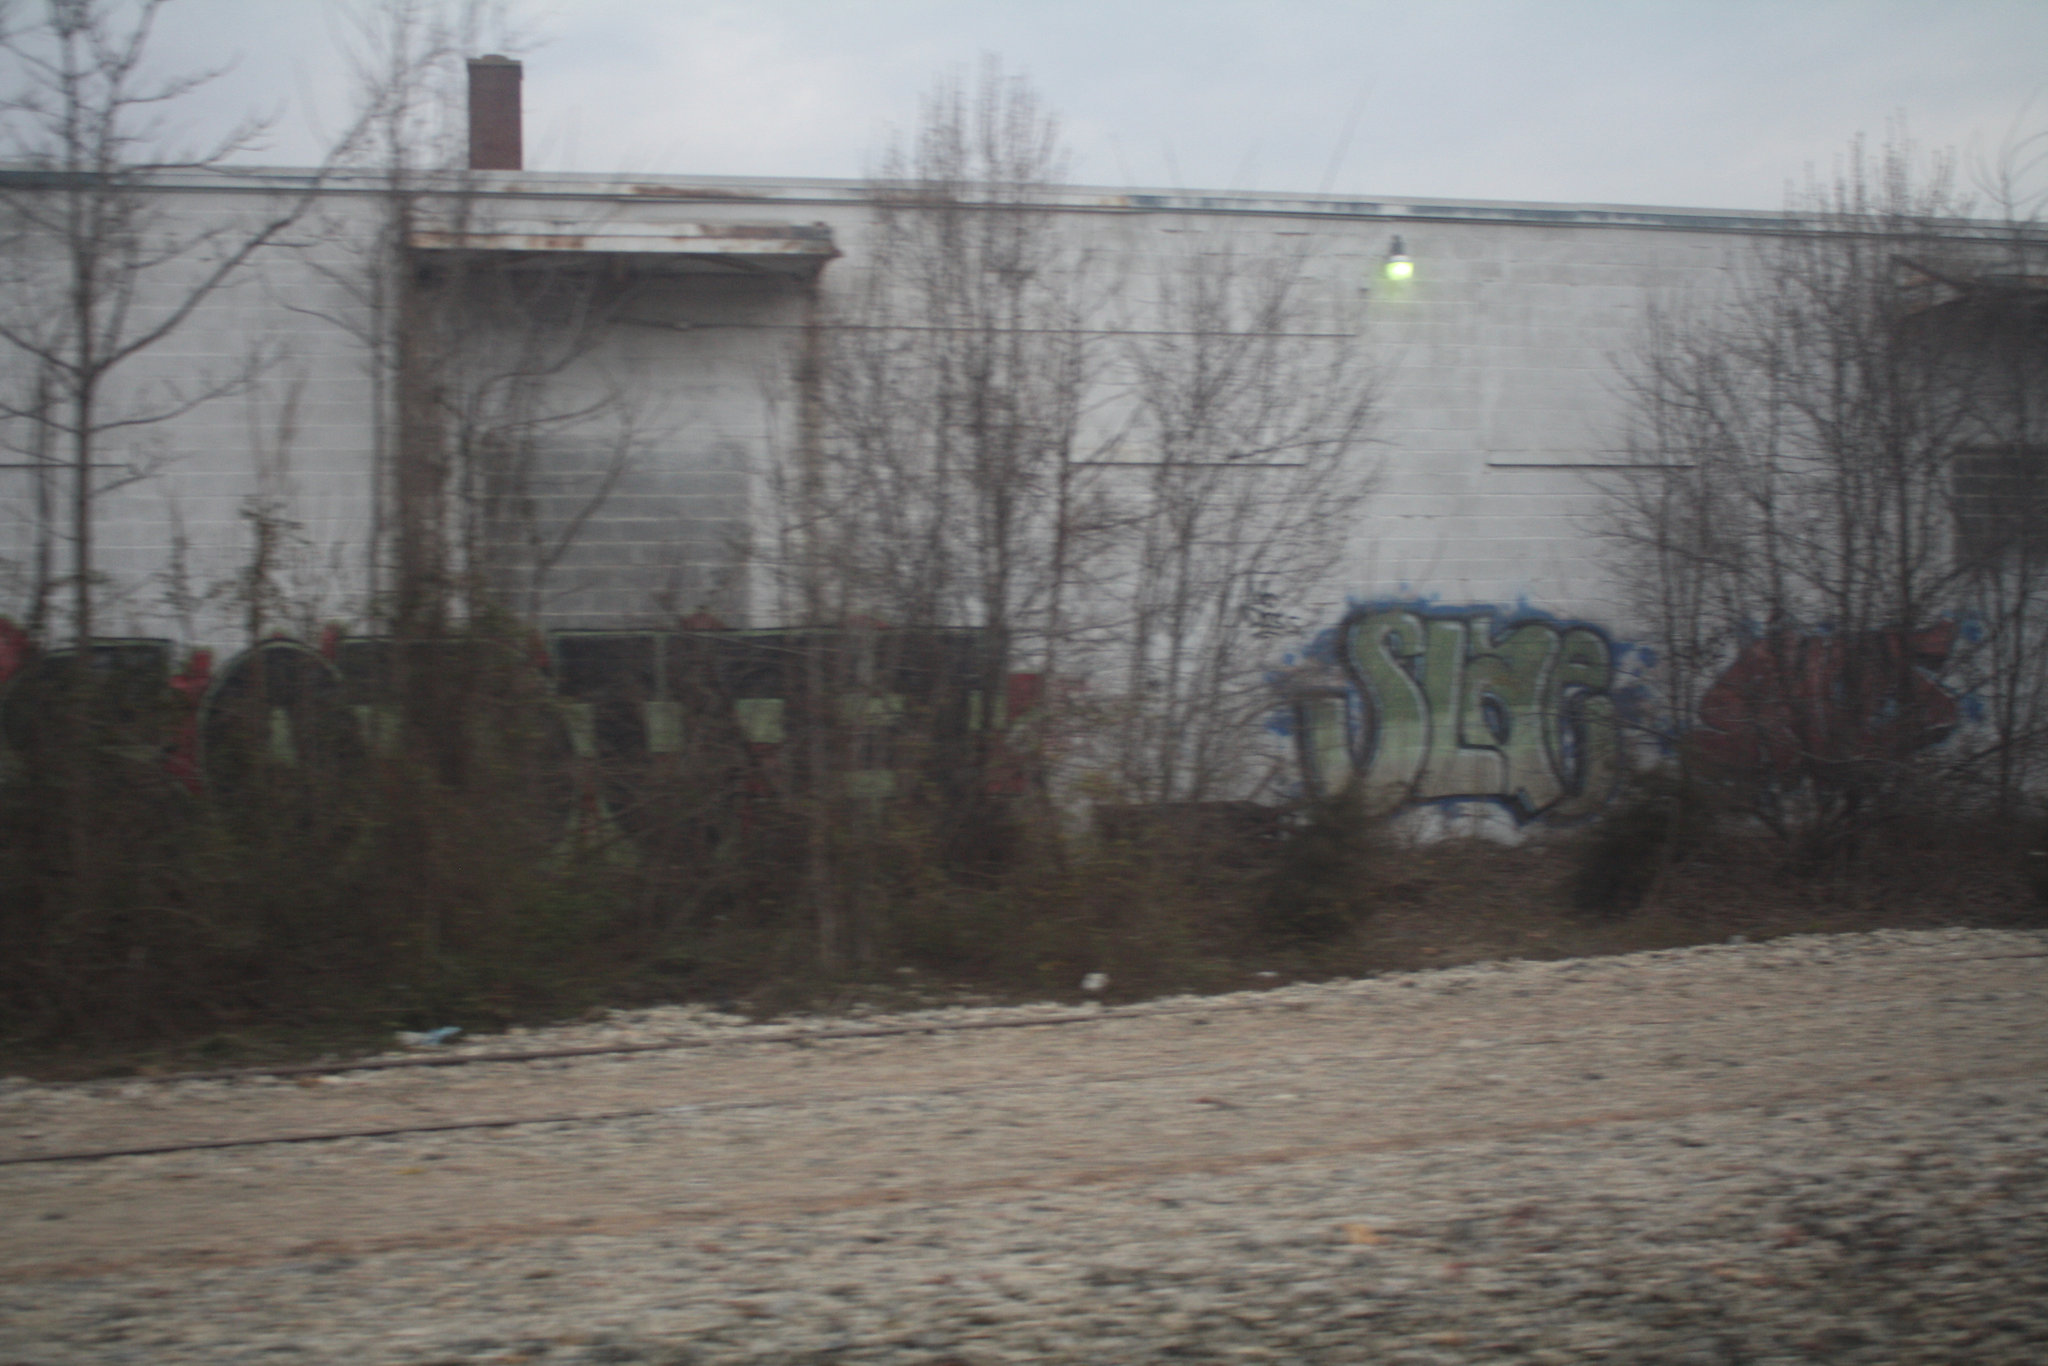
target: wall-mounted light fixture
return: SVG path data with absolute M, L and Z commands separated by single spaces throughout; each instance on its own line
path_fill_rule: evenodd
M 1396 282 L 1404 282 L 1412 279 L 1414 272 L 1414 262 L 1406 255 L 1402 238 L 1397 235 L 1392 239 L 1389 253 L 1383 266 L 1383 274 L 1385 279 Z

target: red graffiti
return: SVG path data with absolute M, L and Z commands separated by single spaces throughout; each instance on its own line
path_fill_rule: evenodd
M 1026 733 L 1037 721 L 1036 713 L 1044 698 L 1044 677 L 1037 673 L 1012 673 L 1007 679 L 1004 716 L 999 722 L 1002 728 L 996 737 L 997 757 L 985 781 L 985 791 L 991 795 L 1018 795 L 1029 791 L 1035 769 Z
M 1949 657 L 1957 632 L 1954 623 L 1942 623 L 1917 632 L 1881 631 L 1842 636 L 1781 632 L 1747 645 L 1701 700 L 1695 741 L 1704 758 L 1736 768 L 1786 775 L 1805 767 L 1898 757 L 1941 740 L 1959 723 L 1958 701 L 1932 676 Z
M 11 620 L 0 616 L 0 683 L 5 683 L 28 664 L 34 651 L 34 643 L 28 633 Z
M 173 729 L 172 739 L 164 759 L 164 769 L 169 776 L 195 794 L 203 789 L 198 756 L 198 722 L 199 706 L 212 680 L 213 651 L 198 647 L 189 654 L 184 670 L 170 678 L 169 686 L 183 700 L 184 706 Z
M 991 707 L 979 689 L 982 641 L 975 631 L 893 631 L 877 622 L 858 623 L 859 631 L 891 637 L 852 639 L 843 630 L 731 632 L 699 612 L 682 632 L 565 632 L 524 642 L 537 693 L 550 687 L 558 699 L 559 749 L 576 794 L 570 819 L 582 829 L 609 825 L 612 812 L 640 812 L 693 736 L 699 761 L 722 764 L 748 824 L 752 803 L 785 797 L 819 723 L 844 727 L 845 756 L 867 792 L 888 792 L 915 770 L 957 784 L 967 755 L 979 758 L 981 791 L 1009 797 L 1032 791 L 1048 736 L 1048 681 L 1038 673 L 1009 673 Z M 309 763 L 336 773 L 387 746 L 417 742 L 394 726 L 396 680 L 407 649 L 413 670 L 429 676 L 479 642 L 413 646 L 327 627 L 316 650 L 281 637 L 265 641 L 218 667 L 210 650 L 193 649 L 177 669 L 169 640 L 96 640 L 91 657 L 126 702 L 125 722 L 177 785 L 233 800 L 239 775 L 264 762 Z M 22 750 L 45 724 L 68 677 L 70 651 L 42 652 L 16 624 L 0 617 L 0 750 Z M 826 664 L 845 691 L 806 712 L 807 660 Z M 855 650 L 869 661 L 860 688 L 852 683 Z M 741 745 L 742 763 L 723 759 L 721 740 Z M 1078 685 L 1054 679 L 1062 693 Z

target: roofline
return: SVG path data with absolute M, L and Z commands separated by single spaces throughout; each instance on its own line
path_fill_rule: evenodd
M 1814 230 L 1822 224 L 1812 216 L 1776 211 L 1690 207 L 1406 197 L 1355 197 L 1263 191 L 1216 191 L 1131 187 L 1057 186 L 1030 206 L 1071 212 L 1196 214 L 1370 221 L 1466 223 L 1778 234 Z M 848 179 L 686 175 L 629 175 L 619 173 L 455 170 L 420 176 L 419 191 L 428 194 L 485 193 L 525 198 L 642 203 L 744 204 L 760 207 L 870 206 L 882 201 L 875 181 Z M 381 173 L 373 170 L 324 171 L 313 168 L 235 166 L 159 173 L 148 183 L 171 192 L 378 194 L 388 190 Z M 0 166 L 0 188 L 10 180 L 49 177 L 46 169 Z M 1957 232 L 1981 233 L 1991 223 L 1959 218 L 1951 223 Z

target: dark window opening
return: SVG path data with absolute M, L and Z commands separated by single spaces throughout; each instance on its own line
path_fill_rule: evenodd
M 1968 565 L 1985 565 L 2015 555 L 2048 561 L 2048 448 L 2004 448 L 1967 450 L 1957 455 L 1954 467 L 1954 503 L 1957 556 Z

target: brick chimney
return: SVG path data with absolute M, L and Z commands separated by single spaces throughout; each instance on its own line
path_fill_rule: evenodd
M 473 170 L 523 170 L 523 150 L 521 92 L 523 68 L 520 62 L 495 54 L 468 61 L 469 168 Z

